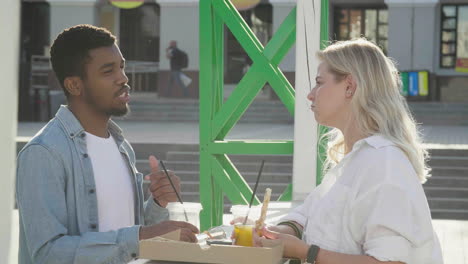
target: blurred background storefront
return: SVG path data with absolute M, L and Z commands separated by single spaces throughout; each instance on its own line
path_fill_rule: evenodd
M 105 27 L 116 35 L 123 54 L 128 62 L 126 70 L 135 93 L 156 95 L 166 98 L 170 73 L 165 51 L 170 40 L 176 40 L 180 49 L 184 50 L 189 55 L 189 67 L 183 71 L 193 80 L 189 87 L 193 100 L 198 97 L 199 48 L 198 5 L 199 0 L 142 0 L 144 4 L 132 9 L 124 9 L 114 6 L 107 0 L 22 0 L 21 7 L 22 13 L 21 36 L 19 110 L 19 121 L 46 120 L 54 114 L 59 104 L 64 102 L 64 96 L 48 63 L 50 45 L 57 35 L 66 27 L 84 23 Z M 330 40 L 344 40 L 364 36 L 376 42 L 388 55 L 396 60 L 405 85 L 402 93 L 411 101 L 425 101 L 447 103 L 468 103 L 468 1 L 445 0 L 330 0 Z M 266 44 L 289 12 L 296 4 L 296 0 L 257 0 L 258 4 L 248 9 L 239 11 L 262 44 Z M 225 84 L 237 84 L 253 63 L 232 34 L 226 29 L 225 38 Z M 285 58 L 280 66 L 287 78 L 294 84 L 295 54 L 293 49 Z M 180 97 L 181 93 L 173 93 L 172 97 Z M 276 100 L 275 96 L 271 96 L 270 100 Z

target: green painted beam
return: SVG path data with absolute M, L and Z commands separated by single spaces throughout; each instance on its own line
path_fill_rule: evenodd
M 212 226 L 222 224 L 222 214 L 219 213 L 219 204 L 222 199 L 222 192 L 219 185 L 214 180 L 212 157 L 208 152 L 203 150 L 203 147 L 211 142 L 211 125 L 212 116 L 217 112 L 220 105 L 219 98 L 222 97 L 223 73 L 223 64 L 222 62 L 224 46 L 222 43 L 224 32 L 223 24 L 219 17 L 215 14 L 212 8 L 211 1 L 200 1 L 200 25 L 205 29 L 200 31 L 200 48 L 199 52 L 200 56 L 200 87 L 204 87 L 200 91 L 200 161 L 200 202 L 202 203 L 203 209 L 200 214 L 201 224 L 201 229 L 205 230 Z
M 224 173 L 223 175 L 228 178 L 232 183 L 232 185 L 223 185 L 229 188 L 225 189 L 231 189 L 227 186 L 233 186 L 238 192 L 237 194 L 233 195 L 227 192 L 226 193 L 229 198 L 233 204 L 248 204 L 252 196 L 253 192 L 251 188 L 250 188 L 248 184 L 237 169 L 230 160 L 228 156 L 224 155 L 215 155 L 215 159 L 219 168 L 222 168 Z M 260 202 L 256 196 L 254 199 L 254 204 L 256 205 L 260 203 Z M 240 200 L 237 195 L 241 196 Z
M 211 0 L 213 6 L 216 13 L 222 18 L 224 22 L 238 41 L 245 51 L 253 61 L 260 61 L 260 59 L 266 60 L 262 54 L 263 46 L 247 24 L 242 18 L 236 9 L 229 0 Z
M 291 114 L 294 114 L 295 93 L 293 88 L 281 71 L 278 66 L 287 53 L 295 43 L 296 27 L 296 8 L 291 11 L 268 44 L 264 48 L 229 0 L 199 0 L 200 12 L 200 121 L 200 200 L 203 206 L 201 214 L 201 229 L 205 230 L 210 227 L 222 224 L 223 200 L 224 193 L 232 202 L 241 203 L 247 203 L 252 194 L 252 190 L 226 154 L 241 154 L 264 155 L 293 154 L 293 141 L 282 140 L 270 141 L 261 140 L 243 141 L 224 141 L 225 137 L 245 112 L 263 86 L 268 82 Z M 226 25 L 253 61 L 253 65 L 235 89 L 227 101 L 223 103 L 224 41 L 224 25 Z M 289 188 L 281 198 L 290 199 L 292 188 Z M 259 203 L 257 196 L 254 203 Z
M 285 190 L 280 196 L 277 200 L 280 201 L 291 201 L 292 199 L 292 184 L 289 184 L 286 188 Z
M 223 139 L 234 126 L 247 109 L 266 82 L 266 78 L 262 78 L 261 67 L 255 64 L 252 65 L 252 66 L 233 91 L 213 120 L 213 128 L 212 135 L 214 136 L 213 140 L 218 139 Z
M 239 154 L 252 155 L 269 155 L 273 154 L 278 155 L 284 155 L 293 154 L 293 150 L 294 142 L 286 140 L 284 141 L 260 141 L 254 140 L 250 141 L 236 140 L 230 141 L 216 141 L 210 144 L 209 145 L 209 152 L 213 154 Z
M 248 198 L 244 196 L 244 193 L 239 190 L 235 184 L 231 179 L 231 176 L 226 170 L 221 163 L 219 163 L 214 157 L 213 162 L 214 162 L 213 171 L 217 176 L 214 180 L 221 186 L 226 186 L 223 190 L 226 194 L 233 204 L 246 204 L 248 200 Z
M 283 103 L 291 115 L 294 116 L 295 96 L 295 90 L 278 67 L 275 67 L 271 75 L 269 82 L 271 86 L 277 95 Z
M 252 102 L 267 80 L 271 79 L 270 83 L 275 91 L 286 106 L 289 112 L 293 115 L 294 111 L 294 90 L 293 88 L 277 66 L 291 48 L 295 42 L 295 30 L 296 8 L 294 8 L 283 22 L 265 48 L 264 53 L 267 59 L 272 61 L 267 64 L 271 64 L 273 72 L 265 71 L 266 65 L 259 63 L 254 60 L 252 66 L 244 77 L 237 86 L 214 119 L 213 131 L 214 139 L 223 139 L 245 112 Z
M 290 12 L 283 22 L 281 24 L 275 33 L 272 38 L 265 47 L 264 53 L 266 57 L 270 60 L 273 65 L 278 66 L 284 57 L 295 43 L 296 39 L 296 6 Z

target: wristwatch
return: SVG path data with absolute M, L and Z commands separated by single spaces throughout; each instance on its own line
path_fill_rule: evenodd
M 306 263 L 315 264 L 316 264 L 317 257 L 320 249 L 317 245 L 311 245 L 308 250 L 307 254 Z

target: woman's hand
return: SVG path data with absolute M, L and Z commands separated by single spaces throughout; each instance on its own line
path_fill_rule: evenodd
M 267 239 L 278 240 L 282 241 L 284 247 L 283 252 L 283 256 L 286 257 L 291 258 L 306 259 L 307 253 L 309 246 L 303 241 L 292 235 L 280 233 L 274 230 L 277 227 L 270 226 L 268 227 L 264 227 L 261 231 L 262 236 L 258 236 L 257 232 L 253 232 L 253 238 L 254 246 L 263 246 L 263 241 Z

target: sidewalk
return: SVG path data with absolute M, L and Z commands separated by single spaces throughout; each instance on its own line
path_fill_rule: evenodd
M 162 122 L 155 123 L 128 121 L 118 121 L 119 126 L 122 128 L 127 139 L 132 143 L 158 143 L 191 144 L 198 144 L 199 140 L 199 127 L 198 123 L 184 123 Z M 468 127 L 458 126 L 421 126 L 424 142 L 428 147 L 435 148 L 445 148 L 468 149 Z M 236 125 L 226 138 L 229 139 L 293 139 L 294 135 L 294 126 L 291 124 L 259 124 L 241 123 Z M 18 124 L 18 140 L 26 141 L 36 133 L 45 123 L 22 122 Z

